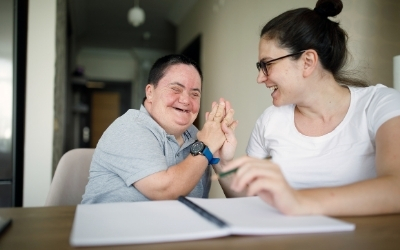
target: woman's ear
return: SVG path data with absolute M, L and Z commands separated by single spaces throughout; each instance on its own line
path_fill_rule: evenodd
M 154 85 L 152 84 L 147 84 L 145 90 L 146 95 L 146 99 L 150 102 L 152 102 L 154 90 Z
M 317 66 L 318 62 L 318 55 L 316 51 L 311 49 L 310 50 L 306 50 L 302 56 L 304 63 L 303 76 L 306 77 L 310 76 L 314 71 Z

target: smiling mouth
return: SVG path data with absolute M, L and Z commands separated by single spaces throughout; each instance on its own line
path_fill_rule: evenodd
M 184 113 L 189 113 L 189 110 L 185 110 L 177 108 L 174 108 L 174 109 Z
M 271 87 L 266 86 L 272 91 L 270 92 L 273 92 L 278 89 L 278 86 L 274 85 L 276 86 L 269 86 Z

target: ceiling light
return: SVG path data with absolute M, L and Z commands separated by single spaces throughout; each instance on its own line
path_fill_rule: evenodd
M 135 6 L 129 10 L 128 15 L 128 22 L 135 27 L 137 27 L 143 23 L 144 23 L 145 19 L 145 14 L 143 10 L 139 6 L 139 0 L 135 0 Z

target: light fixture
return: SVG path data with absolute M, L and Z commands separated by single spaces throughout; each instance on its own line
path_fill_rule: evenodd
M 143 10 L 139 6 L 139 0 L 135 0 L 135 6 L 129 10 L 128 15 L 128 22 L 135 27 L 137 27 L 142 24 L 145 20 L 145 14 Z

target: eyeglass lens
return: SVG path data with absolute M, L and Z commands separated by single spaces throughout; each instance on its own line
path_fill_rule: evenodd
M 272 62 L 285 58 L 299 54 L 305 52 L 305 50 L 304 50 L 294 53 L 274 59 L 270 60 L 266 62 L 262 61 L 260 61 L 256 63 L 256 68 L 257 66 L 258 71 L 262 70 L 265 75 L 268 76 L 268 71 L 267 66 L 269 66 Z

